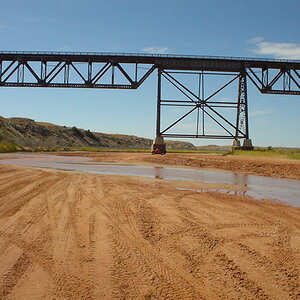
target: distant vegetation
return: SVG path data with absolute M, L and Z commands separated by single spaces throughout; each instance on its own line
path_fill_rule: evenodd
M 16 145 L 8 138 L 2 134 L 1 135 L 1 131 L 0 134 L 0 153 L 9 152 L 16 152 L 18 149 Z
M 19 149 L 16 146 L 16 145 L 10 143 L 0 142 L 0 153 L 9 152 L 15 152 Z
M 300 149 L 298 148 L 277 148 L 267 147 L 265 148 L 254 148 L 256 149 L 251 151 L 243 150 L 235 150 L 227 153 L 227 155 L 236 155 L 253 156 L 274 157 L 280 158 L 295 159 L 300 159 Z
M 4 118 L 0 116 L 0 152 L 29 151 L 82 151 L 103 152 L 107 151 L 116 152 L 149 152 L 153 140 L 145 138 L 130 135 L 114 134 L 106 134 L 78 128 L 74 126 L 72 127 L 61 126 L 44 122 L 35 122 L 34 120 L 25 118 Z M 230 146 L 209 145 L 196 147 L 191 142 L 171 141 L 166 141 L 168 153 L 185 153 L 190 154 L 194 153 L 203 154 L 215 153 L 219 154 L 228 155 L 265 156 L 272 157 L 279 157 L 291 159 L 300 159 L 300 149 L 265 147 L 267 148 L 257 148 L 253 151 L 236 150 L 232 152 Z

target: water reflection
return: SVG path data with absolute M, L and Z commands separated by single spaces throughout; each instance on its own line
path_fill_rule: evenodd
M 160 167 L 154 167 L 154 178 L 157 179 L 163 179 L 162 174 L 161 176 L 161 172 L 162 168 Z
M 125 175 L 139 176 L 160 179 L 183 181 L 196 181 L 208 183 L 222 183 L 239 186 L 247 188 L 247 191 L 215 190 L 221 192 L 241 194 L 245 194 L 258 199 L 266 198 L 279 200 L 287 204 L 295 206 L 300 206 L 300 180 L 293 180 L 273 178 L 235 173 L 231 172 L 213 171 L 197 169 L 171 168 L 165 167 L 140 166 L 132 165 L 122 165 L 92 162 L 91 159 L 84 157 L 73 157 L 49 155 L 27 154 L 16 153 L 14 154 L 0 154 L 0 164 L 8 164 L 32 167 L 40 167 L 74 171 L 95 173 L 100 174 Z
M 231 173 L 233 174 L 233 184 L 236 185 L 247 187 L 247 179 L 248 175 L 244 174 L 235 173 Z
M 178 187 L 177 190 L 183 190 L 197 192 L 204 192 L 213 191 L 223 193 L 235 195 L 247 195 L 248 191 L 244 190 L 233 190 L 225 189 L 207 188 L 196 189 L 184 188 Z

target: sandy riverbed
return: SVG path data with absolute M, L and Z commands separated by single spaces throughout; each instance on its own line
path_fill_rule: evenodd
M 266 201 L 257 201 L 246 197 L 212 192 L 198 192 L 177 190 L 178 183 L 157 180 L 120 176 L 108 176 L 7 166 L 0 166 L 0 299 L 169 299 L 300 299 L 300 209 Z M 107 160 L 122 161 L 121 156 L 107 156 Z M 187 183 L 185 187 L 197 188 L 197 183 Z M 133 157 L 126 156 L 128 161 L 134 161 Z M 137 157 L 136 162 L 144 160 Z M 161 159 L 173 159 L 166 156 Z
M 148 153 L 124 153 L 102 152 L 97 153 L 93 152 L 60 152 L 59 155 L 76 156 L 82 156 L 89 157 L 96 161 L 105 161 L 117 163 L 144 164 L 164 166 L 183 167 L 203 169 L 215 169 L 228 171 L 239 172 L 246 174 L 252 174 L 261 176 L 265 176 L 281 178 L 296 179 L 300 180 L 300 160 L 292 160 L 269 157 L 234 156 L 227 156 L 212 154 L 181 154 L 151 155 Z

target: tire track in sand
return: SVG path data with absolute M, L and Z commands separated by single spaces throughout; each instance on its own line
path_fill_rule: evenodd
M 115 265 L 112 276 L 117 289 L 114 290 L 114 297 L 124 297 L 124 299 L 134 299 L 140 295 L 156 297 L 166 299 L 204 299 L 199 287 L 199 282 L 176 266 L 172 261 L 165 257 L 160 255 L 159 251 L 154 247 L 139 234 L 132 230 L 128 230 L 131 226 L 124 226 L 124 216 L 112 211 L 110 207 L 100 201 L 97 203 L 110 221 L 112 248 L 112 253 Z M 92 201 L 96 201 L 98 195 L 93 195 L 90 188 L 89 191 L 83 190 L 81 191 L 89 196 Z M 116 197 L 111 195 L 106 197 L 108 204 L 113 197 L 115 202 Z M 132 212 L 126 215 L 132 217 Z M 127 202 L 122 201 L 123 205 Z

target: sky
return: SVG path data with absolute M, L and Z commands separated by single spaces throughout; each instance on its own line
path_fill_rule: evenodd
M 81 1 L 77 0 L 27 1 L 16 0 L 0 1 L 0 50 L 23 51 L 78 51 L 173 54 L 269 58 L 300 59 L 300 0 L 191 0 L 154 0 L 150 1 L 138 0 L 116 1 L 89 0 Z M 0 92 L 0 115 L 4 117 L 18 116 L 68 126 L 74 126 L 99 132 L 129 134 L 151 138 L 155 137 L 157 75 L 153 74 L 138 90 L 76 89 L 18 88 L 1 87 Z M 273 146 L 300 147 L 300 96 L 274 95 L 263 95 L 248 81 L 249 118 L 250 136 L 255 146 Z M 232 142 L 225 140 L 212 140 L 194 139 L 190 141 L 197 145 L 218 144 L 227 145 Z M 178 111 L 166 111 L 164 117 L 166 121 L 174 120 Z M 187 119 L 181 130 L 194 126 L 194 120 Z M 236 98 L 236 87 L 230 93 Z M 214 84 L 212 79 L 207 88 Z M 214 133 L 213 127 L 207 130 Z M 229 97 L 229 92 L 223 96 Z

